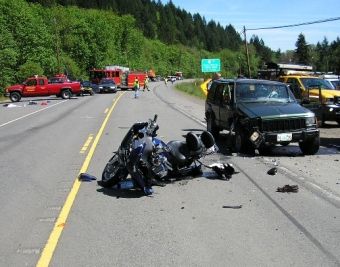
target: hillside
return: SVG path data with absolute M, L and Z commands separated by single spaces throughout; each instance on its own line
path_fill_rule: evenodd
M 37 74 L 52 75 L 58 72 L 64 72 L 76 78 L 87 79 L 89 69 L 103 67 L 107 65 L 125 65 L 133 69 L 146 70 L 151 68 L 155 69 L 157 74 L 164 75 L 169 75 L 179 70 L 183 72 L 186 77 L 202 77 L 200 66 L 201 58 L 221 58 L 224 76 L 234 76 L 245 68 L 246 62 L 242 46 L 235 51 L 227 49 L 211 52 L 204 49 L 178 43 L 174 44 L 168 44 L 157 39 L 146 38 L 141 30 L 137 27 L 136 19 L 130 15 L 121 15 L 109 10 L 86 9 L 75 6 L 63 6 L 57 5 L 43 6 L 38 3 L 30 3 L 24 0 L 10 1 L 0 0 L 0 8 L 1 14 L 7 14 L 0 17 L 0 36 L 2 41 L 0 45 L 0 88 L 4 88 L 6 85 L 21 81 L 30 75 Z M 255 56 L 255 52 L 251 47 L 252 55 L 251 60 L 252 68 L 256 69 L 260 60 Z
M 107 10 L 119 15 L 132 15 L 136 21 L 136 25 L 143 33 L 146 38 L 154 40 L 159 40 L 166 44 L 181 44 L 185 46 L 203 49 L 212 52 L 219 51 L 223 49 L 229 49 L 235 51 L 239 50 L 239 47 L 242 43 L 241 38 L 232 25 L 224 27 L 213 21 L 206 22 L 205 18 L 198 14 L 192 14 L 182 9 L 176 8 L 171 1 L 164 6 L 160 1 L 156 2 L 149 0 L 119 0 L 107 1 L 77 0 L 56 0 L 52 1 L 40 0 L 30 0 L 28 2 L 39 3 L 45 6 L 52 6 L 56 4 L 64 6 L 77 6 L 83 8 L 90 9 Z

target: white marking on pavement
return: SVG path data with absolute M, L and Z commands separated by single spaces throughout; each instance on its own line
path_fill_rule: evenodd
M 68 100 L 64 100 L 64 101 L 59 102 L 55 104 L 39 110 L 33 112 L 25 115 L 21 117 L 15 119 L 7 122 L 0 125 L 0 128 L 9 124 L 17 121 L 24 118 L 37 113 L 53 107 L 62 103 L 66 102 Z

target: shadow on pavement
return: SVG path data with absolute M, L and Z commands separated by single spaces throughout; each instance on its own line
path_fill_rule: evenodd
M 132 189 L 126 190 L 111 188 L 100 188 L 96 190 L 98 191 L 97 192 L 103 193 L 103 194 L 111 197 L 122 198 L 128 198 L 126 199 L 133 198 L 140 198 L 145 196 L 143 191 L 138 189 Z

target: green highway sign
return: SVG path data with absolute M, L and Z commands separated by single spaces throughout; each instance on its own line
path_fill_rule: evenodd
M 221 67 L 220 60 L 221 59 L 202 59 L 201 62 L 201 68 L 202 72 L 220 72 Z

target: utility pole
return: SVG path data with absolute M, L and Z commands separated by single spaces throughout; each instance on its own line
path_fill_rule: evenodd
M 249 58 L 249 52 L 247 43 L 246 30 L 245 25 L 244 27 L 244 34 L 245 42 L 246 54 L 247 58 L 248 74 L 248 78 L 251 78 L 250 61 Z

